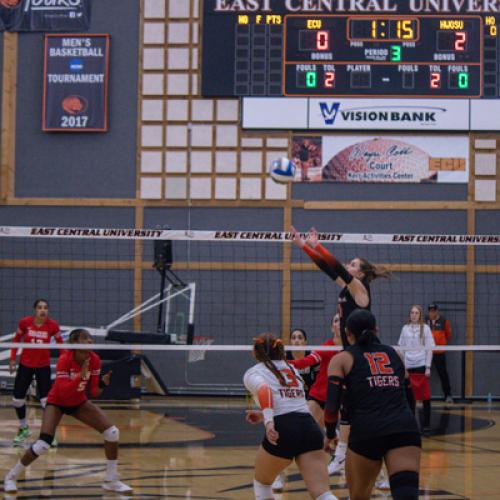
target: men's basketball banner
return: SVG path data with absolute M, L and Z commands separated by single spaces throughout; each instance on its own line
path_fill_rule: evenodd
M 0 0 L 0 31 L 11 31 L 15 32 L 22 31 L 85 31 L 89 29 L 90 21 L 90 0 Z
M 45 35 L 44 82 L 42 120 L 42 127 L 43 131 L 76 132 L 104 132 L 108 130 L 108 82 L 109 48 L 110 39 L 108 34 L 90 35 Z

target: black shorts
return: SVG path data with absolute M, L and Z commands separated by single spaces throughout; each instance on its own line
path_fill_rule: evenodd
M 65 406 L 59 405 L 52 403 L 47 403 L 47 406 L 53 406 L 59 409 L 63 413 L 67 415 L 73 415 L 85 402 L 75 406 Z
M 325 401 L 321 401 L 314 397 L 309 395 L 307 395 L 306 399 L 311 401 L 315 401 L 321 408 L 323 410 L 324 410 L 326 403 Z
M 274 445 L 269 442 L 265 436 L 261 444 L 265 450 L 272 455 L 283 458 L 292 459 L 304 453 L 322 449 L 324 438 L 322 431 L 312 416 L 308 413 L 293 412 L 274 417 L 275 428 L 279 435 L 278 444 Z
M 35 368 L 28 367 L 20 363 L 17 369 L 17 372 L 15 378 L 13 396 L 17 399 L 24 399 L 29 388 L 33 380 L 33 376 L 36 378 L 38 397 L 41 399 L 46 397 L 51 387 L 51 371 L 50 366 Z
M 393 449 L 402 447 L 411 446 L 421 447 L 421 437 L 419 433 L 415 432 L 410 432 L 408 433 L 399 433 L 376 437 L 365 440 L 353 442 L 349 441 L 348 447 L 354 452 L 367 458 L 373 460 L 381 460 L 387 452 Z

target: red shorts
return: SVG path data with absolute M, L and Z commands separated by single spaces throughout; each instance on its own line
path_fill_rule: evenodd
M 424 375 L 426 374 L 418 373 L 409 373 L 409 374 L 415 401 L 423 401 L 431 399 L 431 394 L 429 382 L 429 378 Z

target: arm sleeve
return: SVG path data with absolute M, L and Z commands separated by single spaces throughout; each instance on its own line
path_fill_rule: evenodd
M 324 414 L 327 437 L 331 439 L 335 437 L 335 429 L 341 404 L 344 379 L 337 376 L 328 376 L 327 397 Z
M 298 360 L 292 359 L 294 360 L 288 360 L 289 364 L 300 370 L 302 370 L 308 367 L 315 366 L 321 362 L 321 355 L 314 351 L 312 353 Z
M 444 324 L 445 330 L 445 334 L 447 341 L 450 339 L 451 335 L 451 325 L 449 320 L 445 320 L 445 326 Z
M 16 332 L 13 339 L 13 342 L 20 342 L 24 334 L 24 332 L 19 328 Z M 12 348 L 10 352 L 10 359 L 15 361 L 17 353 L 17 348 Z
M 81 381 L 81 376 L 79 375 L 72 380 L 71 381 L 70 374 L 70 366 L 67 359 L 62 359 L 60 358 L 56 366 L 56 378 L 55 376 L 54 386 L 57 386 L 57 389 L 65 393 L 66 391 L 73 392 L 77 389 Z
M 339 277 L 335 270 L 324 258 L 317 250 L 312 248 L 305 244 L 304 250 L 318 267 L 334 281 Z
M 96 361 L 92 368 L 90 373 L 89 388 L 89 393 L 92 398 L 98 397 L 102 393 L 102 389 L 99 388 L 100 375 L 101 369 L 101 363 L 100 359 L 96 359 Z
M 248 391 L 257 399 L 259 406 L 263 410 L 264 424 L 272 421 L 274 416 L 272 391 L 265 379 L 258 374 L 250 371 L 245 374 L 244 379 L 244 384 Z
M 435 347 L 435 343 L 434 338 L 430 329 L 426 324 L 424 327 L 424 341 L 425 347 Z M 431 367 L 433 354 L 432 350 L 428 350 L 430 351 L 426 351 L 426 367 L 430 368 Z

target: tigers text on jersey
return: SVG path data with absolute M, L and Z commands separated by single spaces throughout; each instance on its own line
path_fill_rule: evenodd
M 51 338 L 59 334 L 60 330 L 58 323 L 48 317 L 42 325 L 36 325 L 34 316 L 28 316 L 19 321 L 18 329 L 14 337 L 13 342 L 33 343 L 42 344 L 50 344 Z M 20 359 L 20 363 L 29 368 L 38 368 L 50 365 L 50 353 L 49 349 L 29 349 L 24 347 Z M 17 349 L 11 349 L 10 359 L 16 360 Z M 59 336 L 55 338 L 60 344 L 62 341 Z
M 81 371 L 82 367 L 74 360 L 74 351 L 70 350 L 62 354 L 59 358 L 56 369 L 56 378 L 52 387 L 49 392 L 47 402 L 55 405 L 71 407 L 80 405 L 87 400 L 87 385 L 89 385 L 91 398 L 97 396 L 100 374 L 101 362 L 99 356 L 90 350 L 89 355 L 90 359 L 87 377 L 81 379 Z
M 244 375 L 243 381 L 246 388 L 252 395 L 258 406 L 257 392 L 260 386 L 265 384 L 271 389 L 273 400 L 273 407 L 275 416 L 281 415 L 293 412 L 310 413 L 305 398 L 304 384 L 300 376 L 295 369 L 284 361 L 280 360 L 275 360 L 274 364 L 284 377 L 287 385 L 283 386 L 278 379 L 263 363 L 259 363 L 248 370 Z

